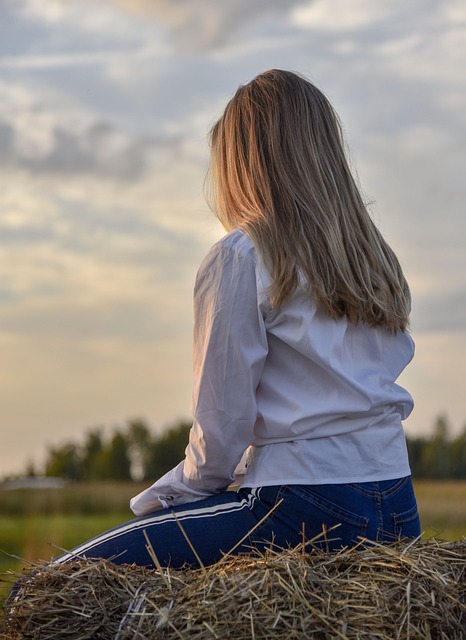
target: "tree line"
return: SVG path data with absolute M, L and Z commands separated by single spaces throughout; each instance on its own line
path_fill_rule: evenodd
M 190 423 L 182 421 L 172 425 L 161 434 L 153 434 L 148 425 L 142 420 L 132 420 L 124 428 L 115 428 L 110 435 L 101 427 L 88 430 L 82 444 L 70 443 L 48 448 L 44 468 L 42 474 L 51 477 L 58 477 L 74 481 L 112 480 L 123 481 L 138 480 L 145 481 L 157 479 L 177 464 L 184 456 L 184 451 L 188 441 Z M 427 436 L 406 438 L 413 477 L 421 479 L 466 479 L 466 428 L 457 437 L 451 437 L 447 418 L 441 415 L 436 421 L 431 434 Z M 38 471 L 31 467 L 28 471 L 28 475 L 36 475 Z
M 162 434 L 154 435 L 147 424 L 141 420 L 132 420 L 123 428 L 115 428 L 111 435 L 106 435 L 102 426 L 88 430 L 83 444 L 69 443 L 60 446 L 48 448 L 43 473 L 48 477 L 60 477 L 68 480 L 79 481 L 112 480 L 120 481 L 141 480 L 153 480 L 161 476 L 183 459 L 191 424 L 181 421 L 171 426 Z
M 449 479 L 466 480 L 466 426 L 457 437 L 451 437 L 449 424 L 446 416 L 439 416 L 436 421 L 431 435 L 425 437 L 407 438 L 408 451 L 413 478 L 444 480 Z

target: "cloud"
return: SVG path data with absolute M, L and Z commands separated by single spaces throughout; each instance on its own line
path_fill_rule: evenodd
M 0 121 L 0 157 L 8 157 L 11 152 L 13 148 L 14 142 L 14 132 L 13 128 L 9 123 Z
M 460 0 L 447 0 L 441 4 L 434 0 L 412 0 L 409 5 L 401 0 L 394 0 L 385 4 L 375 3 L 371 0 L 351 0 L 351 5 L 345 0 L 307 0 L 304 6 L 295 6 L 291 13 L 291 21 L 297 25 L 315 30 L 342 35 L 346 33 L 360 32 L 366 29 L 372 33 L 372 41 L 381 45 L 387 52 L 396 53 L 400 45 L 405 46 L 404 36 L 408 34 L 419 41 L 419 36 L 425 28 L 434 38 L 445 25 L 453 28 L 458 27 L 461 31 L 461 25 L 465 20 L 464 3 Z M 386 38 L 380 38 L 381 32 L 385 32 L 391 42 L 387 49 Z M 366 38 L 361 44 L 368 44 Z M 400 20 L 401 15 L 404 19 Z
M 0 116 L 0 165 L 5 169 L 18 169 L 39 174 L 78 176 L 88 175 L 103 178 L 134 180 L 141 178 L 151 164 L 151 158 L 155 155 L 160 154 L 174 158 L 181 153 L 180 138 L 178 134 L 133 136 L 123 129 L 110 122 L 98 119 L 75 126 L 72 117 L 68 124 L 65 117 L 54 118 L 50 111 L 46 113 L 41 104 L 31 106 L 28 112 L 23 110 L 21 117 L 11 122 Z
M 128 14 L 123 16 L 112 4 L 105 1 L 95 2 L 90 0 L 29 0 L 18 0 L 10 5 L 5 15 L 12 20 L 18 19 L 22 23 L 23 27 L 31 23 L 49 28 L 55 35 L 51 44 L 52 48 L 58 44 L 65 44 L 67 37 L 71 36 L 71 44 L 75 42 L 75 36 L 79 34 L 82 42 L 83 35 L 89 43 L 105 45 L 113 41 L 137 42 L 136 29 L 141 39 L 146 32 L 147 25 L 142 21 L 129 19 Z M 59 31 L 64 28 L 67 30 L 66 36 Z
M 393 14 L 396 10 L 391 3 L 380 5 L 369 0 L 352 0 L 350 9 L 348 11 L 348 3 L 343 0 L 328 0 L 322 1 L 308 0 L 305 6 L 294 7 L 292 13 L 292 20 L 301 26 L 309 26 L 313 28 L 331 31 L 345 31 L 367 26 L 373 27 L 375 23 L 385 20 Z
M 456 282 L 455 291 L 443 291 L 440 287 L 434 292 L 430 292 L 418 297 L 414 302 L 413 327 L 417 334 L 438 334 L 447 333 L 451 335 L 456 334 L 461 334 L 466 335 L 466 285 L 458 287 Z
M 35 291 L 35 299 L 24 301 L 11 306 L 5 305 L 0 314 L 3 335 L 36 337 L 39 341 L 45 338 L 60 341 L 79 342 L 82 349 L 88 344 L 112 339 L 115 343 L 128 340 L 142 348 L 147 344 L 159 340 L 161 335 L 167 342 L 177 336 L 185 336 L 190 331 L 190 314 L 186 313 L 190 307 L 189 296 L 179 305 L 175 296 L 167 297 L 167 288 L 154 285 L 127 291 L 125 295 L 121 293 L 112 300 L 107 298 L 97 300 L 95 295 L 99 287 L 96 287 L 90 300 L 86 300 L 89 290 L 72 289 L 58 296 L 49 294 L 40 298 Z M 139 273 L 133 273 L 126 267 L 122 277 L 121 287 L 128 281 L 137 288 Z M 114 272 L 113 277 L 117 278 L 123 273 L 121 269 Z M 183 313 L 176 314 L 175 310 Z
M 43 24 L 45 28 L 57 30 L 57 27 L 65 27 L 69 33 L 80 33 L 93 40 L 96 36 L 108 43 L 117 40 L 136 43 L 135 34 L 139 32 L 139 41 L 149 42 L 151 36 L 162 43 L 170 33 L 179 50 L 186 51 L 206 51 L 222 45 L 245 26 L 249 26 L 260 19 L 287 16 L 294 7 L 304 4 L 307 0 L 237 0 L 176 0 L 106 0 L 88 7 L 83 12 L 83 3 L 79 0 L 69 0 L 65 3 L 60 0 L 21 0 L 12 14 L 20 18 Z M 65 63 L 65 57 L 47 58 L 39 55 L 37 61 L 29 60 L 30 64 Z M 86 63 L 86 55 L 82 54 L 81 62 Z M 24 59 L 17 64 L 28 64 L 28 60 Z M 61 40 L 57 34 L 54 40 Z
M 153 58 L 162 52 L 161 47 L 154 44 L 128 48 L 120 47 L 114 50 L 102 50 L 94 49 L 83 51 L 64 52 L 21 55 L 9 55 L 0 57 L 0 68 L 8 69 L 13 71 L 55 69 L 70 67 L 88 66 L 93 67 L 100 65 L 116 65 L 120 63 L 134 63 Z
M 223 44 L 245 25 L 270 15 L 280 16 L 287 15 L 293 7 L 302 4 L 305 0 L 237 0 L 216 0 L 212 2 L 205 0 L 179 0 L 175 2 L 168 0 L 107 0 L 128 12 L 142 15 L 164 23 L 172 30 L 179 47 L 184 50 L 208 50 Z
M 415 402 L 414 412 L 407 422 L 408 432 L 420 435 L 430 431 L 436 416 L 446 413 L 456 434 L 465 428 L 464 395 L 464 381 L 466 377 L 466 333 L 440 331 L 415 335 L 416 347 L 416 354 L 413 361 L 401 378 L 401 384 L 405 385 L 413 395 Z
M 160 151 L 175 151 L 178 145 L 177 138 L 156 139 L 145 137 L 135 139 L 108 122 L 96 122 L 78 134 L 72 131 L 58 127 L 53 130 L 53 144 L 51 149 L 44 154 L 29 158 L 16 154 L 16 162 L 30 171 L 63 174 L 79 175 L 88 174 L 98 177 L 131 180 L 139 179 L 146 170 L 150 153 Z

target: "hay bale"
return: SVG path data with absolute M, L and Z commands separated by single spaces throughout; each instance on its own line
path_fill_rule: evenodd
M 278 638 L 392 640 L 396 639 L 463 640 L 466 636 L 466 542 L 448 543 L 433 541 L 383 546 L 373 544 L 331 554 L 302 546 L 292 550 L 270 551 L 259 557 L 243 556 L 228 558 L 206 569 L 148 571 L 136 566 L 117 566 L 105 561 L 78 560 L 67 564 L 39 567 L 24 577 L 15 599 L 9 602 L 4 618 L 3 639 L 10 640 L 28 638 L 44 640 L 72 639 L 113 640 L 175 638 L 179 639 Z

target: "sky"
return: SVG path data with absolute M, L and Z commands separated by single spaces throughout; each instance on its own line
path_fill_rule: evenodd
M 454 435 L 466 424 L 466 179 L 466 5 L 463 0 L 253 0 L 0 0 L 0 476 L 21 472 L 29 461 L 40 464 L 48 447 L 82 441 L 88 428 L 124 426 L 130 419 L 143 418 L 157 433 L 180 419 L 190 418 L 192 295 L 195 273 L 204 254 L 224 232 L 204 201 L 203 188 L 208 161 L 207 133 L 237 88 L 267 68 L 285 68 L 303 73 L 328 95 L 343 122 L 351 160 L 374 219 L 400 259 L 413 294 L 412 331 L 417 347 L 415 359 L 399 380 L 413 395 L 417 406 L 405 425 L 408 435 L 428 435 L 437 416 L 446 413 Z

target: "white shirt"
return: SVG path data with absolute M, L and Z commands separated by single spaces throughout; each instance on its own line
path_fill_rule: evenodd
M 352 324 L 345 319 L 333 320 L 313 303 L 299 286 L 291 300 L 276 310 L 270 306 L 267 292 L 270 278 L 249 236 L 240 228 L 227 235 L 213 246 L 199 269 L 194 292 L 194 378 L 192 407 L 194 419 L 184 460 L 150 487 L 131 500 L 131 508 L 138 515 L 149 513 L 157 507 L 191 502 L 226 489 L 234 479 L 235 469 L 248 448 L 248 463 L 242 486 L 253 487 L 269 485 L 342 483 L 394 479 L 410 474 L 404 433 L 401 421 L 410 414 L 413 404 L 411 396 L 394 381 L 413 357 L 414 345 L 409 333 L 390 334 L 386 331 L 368 327 L 364 323 Z

